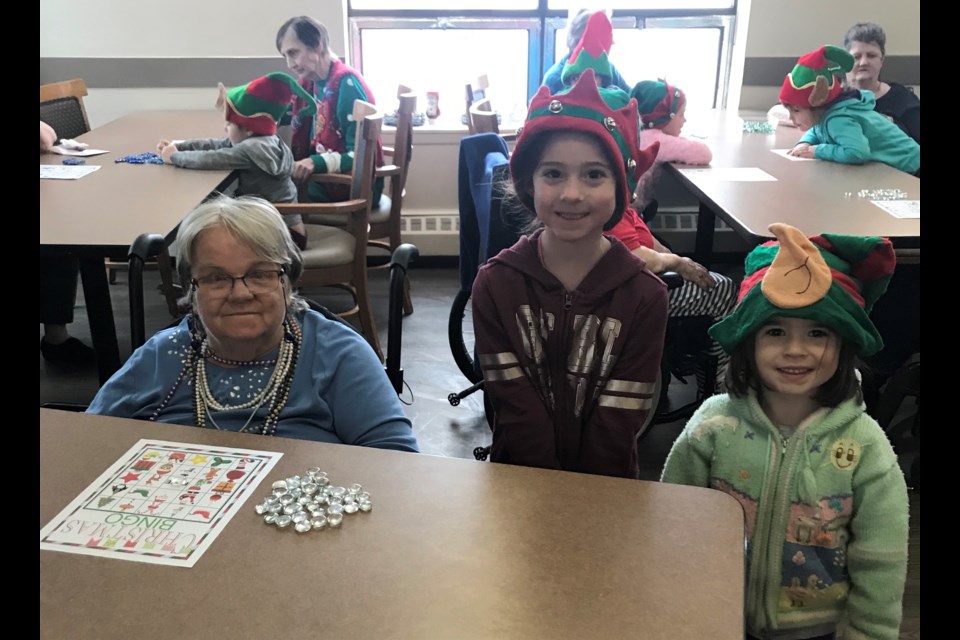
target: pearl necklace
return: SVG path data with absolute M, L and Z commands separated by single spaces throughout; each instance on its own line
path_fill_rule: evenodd
M 188 376 L 192 378 L 194 389 L 193 397 L 194 413 L 197 427 L 204 428 L 208 417 L 213 428 L 220 429 L 211 412 L 252 408 L 252 412 L 239 432 L 247 432 L 256 414 L 265 402 L 269 401 L 268 411 L 258 432 L 264 435 L 275 435 L 280 413 L 286 404 L 302 345 L 302 330 L 297 321 L 286 318 L 284 322 L 284 333 L 276 359 L 247 362 L 226 361 L 211 357 L 207 338 L 195 339 L 193 335 L 184 366 L 170 390 L 149 419 L 155 421 L 172 399 L 181 382 Z M 252 399 L 239 405 L 225 405 L 215 399 L 208 385 L 205 360 L 208 356 L 220 362 L 227 362 L 236 366 L 275 366 L 267 385 Z

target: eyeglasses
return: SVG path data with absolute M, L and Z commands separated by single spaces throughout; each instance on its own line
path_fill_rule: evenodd
M 211 295 L 220 296 L 227 296 L 232 292 L 236 281 L 241 280 L 249 292 L 256 295 L 270 293 L 277 289 L 284 273 L 284 269 L 269 270 L 257 269 L 236 277 L 225 274 L 217 274 L 191 279 L 191 284 L 195 289 L 199 289 Z

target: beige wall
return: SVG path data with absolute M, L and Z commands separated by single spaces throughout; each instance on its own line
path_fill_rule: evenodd
M 842 44 L 843 35 L 849 27 L 858 22 L 875 22 L 883 27 L 887 35 L 887 53 L 895 55 L 920 55 L 920 0 L 804 0 L 800 3 L 786 0 L 752 0 L 749 31 L 746 47 L 747 57 L 772 56 L 797 56 L 824 44 Z
M 264 2 L 248 2 L 233 0 L 165 0 L 161 2 L 135 2 L 128 0 L 40 0 L 40 57 L 173 57 L 276 56 L 275 39 L 277 29 L 290 17 L 304 14 L 314 16 L 329 28 L 332 48 L 343 56 L 346 50 L 346 0 L 271 0 Z

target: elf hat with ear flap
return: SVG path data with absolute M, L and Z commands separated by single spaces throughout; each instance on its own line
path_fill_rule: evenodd
M 535 142 L 541 135 L 551 133 L 578 133 L 593 136 L 600 144 L 609 160 L 615 164 L 612 168 L 617 181 L 616 206 L 614 213 L 604 226 L 604 231 L 614 227 L 631 201 L 640 176 L 652 166 L 660 145 L 656 143 L 641 151 L 639 135 L 639 118 L 635 101 L 617 87 L 597 88 L 593 69 L 587 68 L 571 89 L 551 95 L 548 87 L 542 86 L 530 103 L 527 118 L 519 133 L 518 140 L 510 161 L 511 172 L 518 197 L 529 210 L 536 214 L 532 192 L 519 182 L 533 174 L 544 148 Z
M 663 128 L 678 112 L 685 99 L 685 95 L 679 88 L 669 84 L 663 80 L 655 81 L 642 81 L 636 84 L 629 94 L 637 100 L 643 128 Z
M 564 86 L 570 87 L 586 69 L 593 68 L 596 78 L 601 79 L 602 86 L 608 85 L 613 78 L 612 66 L 609 60 L 609 52 L 613 43 L 612 25 L 606 14 L 601 11 L 591 15 L 579 42 L 569 56 L 561 72 L 561 80 Z
M 219 84 L 220 94 L 216 105 L 224 107 L 226 119 L 258 135 L 271 135 L 276 133 L 277 125 L 290 105 L 293 95 L 299 96 L 308 105 L 295 115 L 309 116 L 316 113 L 316 103 L 314 98 L 300 86 L 292 76 L 282 72 L 274 72 L 256 79 L 247 84 L 227 90 Z
M 780 100 L 782 104 L 806 108 L 820 107 L 832 103 L 842 92 L 841 75 L 853 69 L 854 57 L 844 49 L 830 45 L 826 45 L 801 57 L 792 71 L 786 76 L 780 94 Z
M 769 229 L 777 238 L 756 248 L 747 256 L 744 280 L 741 284 L 737 306 L 731 314 L 711 327 L 709 333 L 729 353 L 741 342 L 751 337 L 770 317 L 779 316 L 816 320 L 837 333 L 842 340 L 854 346 L 859 356 L 868 356 L 883 348 L 882 339 L 869 317 L 873 305 L 886 289 L 895 266 L 895 254 L 890 241 L 884 238 L 826 234 L 807 238 L 796 228 L 776 222 Z

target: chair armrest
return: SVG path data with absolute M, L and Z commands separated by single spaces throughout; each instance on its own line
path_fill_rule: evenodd
M 656 274 L 667 286 L 668 290 L 673 290 L 682 287 L 684 281 L 682 277 L 678 272 L 669 271 Z
M 390 146 L 383 146 L 382 149 L 384 155 L 387 156 L 391 156 L 391 157 L 395 154 L 395 150 L 394 147 Z
M 390 164 L 392 165 L 384 165 L 380 167 L 376 168 L 375 174 L 377 177 L 398 176 L 400 175 L 401 171 L 400 167 Z
M 352 185 L 352 174 L 334 173 L 320 173 L 318 174 L 311 174 L 309 181 L 317 183 Z
M 281 215 L 292 215 L 296 214 L 303 215 L 332 214 L 347 214 L 365 210 L 369 205 L 368 199 L 356 199 L 352 200 L 330 203 L 274 203 L 275 207 Z

